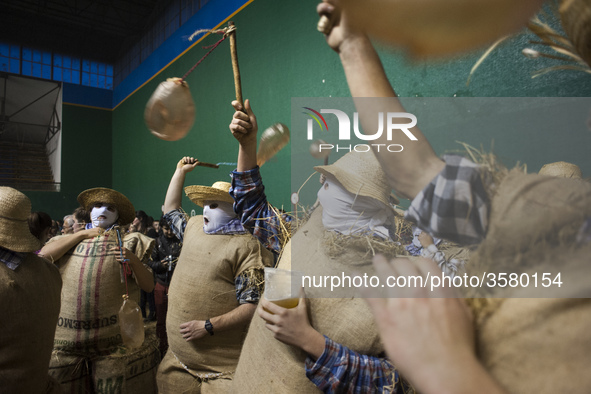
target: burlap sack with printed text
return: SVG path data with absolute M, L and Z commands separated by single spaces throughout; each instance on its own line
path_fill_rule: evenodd
M 124 348 L 115 349 L 110 354 L 86 358 L 75 355 L 69 352 L 55 350 L 52 355 L 50 372 L 51 376 L 61 383 L 62 393 L 75 394 L 87 394 L 92 386 L 94 393 L 148 394 L 157 394 L 156 373 L 160 360 L 160 353 L 158 349 L 158 342 L 154 329 L 146 331 L 146 339 L 140 348 L 131 350 Z
M 64 284 L 62 292 L 61 309 L 57 324 L 54 348 L 83 354 L 106 352 L 122 344 L 118 317 L 118 313 L 123 301 L 122 296 L 128 291 L 131 299 L 139 302 L 139 288 L 133 276 L 127 276 L 127 288 L 121 273 L 121 266 L 116 259 L 117 251 L 110 249 L 118 245 L 116 232 L 109 231 L 100 236 L 82 241 L 56 262 L 61 274 Z M 122 236 L 124 246 L 135 254 L 145 263 L 151 254 L 154 240 L 136 232 Z

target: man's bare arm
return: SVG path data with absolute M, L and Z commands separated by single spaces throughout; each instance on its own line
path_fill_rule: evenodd
M 378 128 L 377 114 L 381 112 L 385 114 L 389 112 L 406 112 L 399 100 L 387 77 L 378 55 L 368 37 L 361 32 L 355 31 L 348 25 L 346 15 L 339 12 L 338 6 L 325 2 L 318 5 L 318 12 L 329 16 L 334 21 L 334 26 L 327 38 L 328 45 L 339 54 L 351 93 L 354 98 L 363 129 L 367 133 L 371 133 Z M 402 197 L 412 199 L 443 169 L 445 163 L 438 158 L 427 139 L 416 126 L 409 130 L 418 139 L 412 142 L 403 132 L 392 132 L 392 140 L 387 140 L 387 133 L 382 133 L 381 137 L 373 143 L 378 144 L 401 144 L 405 149 L 398 153 L 389 152 L 383 148 L 378 151 L 374 146 L 374 151 L 384 170 L 393 189 Z

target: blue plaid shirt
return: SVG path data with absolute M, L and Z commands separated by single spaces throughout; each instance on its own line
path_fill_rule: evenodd
M 245 274 L 238 275 L 235 279 L 236 296 L 239 304 L 252 303 L 258 303 L 260 297 L 260 293 L 256 284 L 264 279 L 262 271 L 260 273 L 254 272 L 255 277 L 247 278 Z M 176 209 L 165 214 L 164 219 L 168 224 L 172 231 L 182 244 L 184 241 L 184 235 L 188 219 L 186 213 L 179 209 Z M 229 235 L 234 234 L 245 234 L 246 232 L 239 219 L 233 219 L 227 224 L 212 232 L 205 232 L 212 235 L 219 234 Z
M 23 253 L 16 252 L 0 247 L 0 261 L 6 265 L 10 269 L 14 271 L 20 264 L 26 255 Z
M 311 358 L 307 358 L 305 364 L 307 378 L 325 393 L 409 393 L 413 390 L 408 384 L 400 380 L 398 372 L 394 366 L 385 358 L 371 357 L 359 354 L 342 345 L 335 342 L 325 336 L 325 349 L 322 355 L 314 362 Z
M 277 215 L 276 211 L 268 202 L 265 194 L 263 185 L 258 166 L 250 170 L 241 172 L 235 170 L 231 173 L 232 181 L 232 185 L 229 191 L 230 195 L 234 198 L 234 211 L 240 215 L 243 226 L 257 238 L 265 247 L 273 252 L 277 256 L 281 251 L 282 247 L 281 230 L 282 226 L 289 226 L 287 219 Z

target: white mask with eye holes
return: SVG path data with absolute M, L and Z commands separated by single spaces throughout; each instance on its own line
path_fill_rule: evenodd
M 237 216 L 233 209 L 232 203 L 217 201 L 205 201 L 203 211 L 204 223 L 203 228 L 205 233 L 212 233 L 229 223 L 233 219 L 237 217 Z
M 103 205 L 99 207 L 93 207 L 90 214 L 93 227 L 100 227 L 104 229 L 108 228 L 116 222 L 119 217 L 118 211 L 115 207 L 107 205 Z

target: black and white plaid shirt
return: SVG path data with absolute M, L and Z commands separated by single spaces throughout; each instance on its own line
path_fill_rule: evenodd
M 417 224 L 422 229 L 433 236 L 463 245 L 472 245 L 480 243 L 484 239 L 487 230 L 490 207 L 490 199 L 487 193 L 486 180 L 490 178 L 482 167 L 463 157 L 455 155 L 443 155 L 446 166 L 413 200 L 405 215 L 406 219 Z

